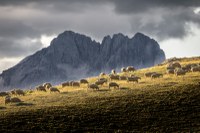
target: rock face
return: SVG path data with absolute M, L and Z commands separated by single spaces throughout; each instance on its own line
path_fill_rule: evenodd
M 113 37 L 105 36 L 101 44 L 93 40 L 89 37 L 70 31 L 65 31 L 64 33 L 60 34 L 57 38 L 53 39 L 49 47 L 43 49 L 30 56 L 27 57 L 20 62 L 15 66 L 3 72 L 0 76 L 0 83 L 2 87 L 7 88 L 19 87 L 22 88 L 30 88 L 44 82 L 51 82 L 55 84 L 63 81 L 77 79 L 89 76 L 97 75 L 99 72 L 103 71 L 107 72 L 113 69 L 119 69 L 124 66 L 128 66 L 131 65 L 137 68 L 149 67 L 154 65 L 160 63 L 165 60 L 165 56 L 164 52 L 160 48 L 156 41 L 140 33 L 135 34 L 134 38 L 129 38 L 120 33 L 113 35 Z

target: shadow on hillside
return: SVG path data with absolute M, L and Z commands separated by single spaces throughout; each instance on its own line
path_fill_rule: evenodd
M 100 89 L 97 91 L 102 92 L 112 91 L 109 89 Z
M 140 82 L 137 84 L 145 84 L 147 82 L 142 81 L 144 82 Z
M 20 102 L 18 103 L 17 103 L 11 106 L 31 106 L 36 105 L 32 103 L 28 103 Z
M 59 94 L 68 94 L 68 92 L 62 92 Z
M 0 110 L 6 109 L 6 107 L 1 107 L 0 105 Z
M 161 86 L 164 87 L 170 87 L 179 83 L 176 82 L 169 82 Z
M 129 90 L 131 88 L 127 87 L 120 87 L 119 90 Z

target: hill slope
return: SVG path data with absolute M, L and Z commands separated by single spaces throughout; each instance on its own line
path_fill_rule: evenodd
M 113 35 L 113 37 L 108 36 L 103 39 L 102 44 L 92 41 L 90 37 L 69 31 L 65 31 L 52 41 L 50 46 L 39 51 L 32 55 L 27 57 L 15 66 L 3 72 L 0 76 L 0 82 L 1 89 L 6 88 L 30 88 L 42 83 L 46 82 L 57 83 L 68 80 L 77 79 L 84 77 L 92 76 L 96 75 L 101 71 L 109 71 L 114 68 L 118 69 L 124 66 L 132 65 L 138 68 L 148 67 L 160 63 L 165 60 L 165 56 L 164 52 L 160 48 L 158 43 L 154 40 L 138 32 L 133 38 L 129 38 L 120 33 Z
M 86 85 L 81 85 L 81 87 L 67 87 L 63 88 L 59 86 L 61 93 L 38 92 L 29 92 L 24 96 L 18 96 L 25 102 L 18 104 L 4 105 L 3 98 L 0 98 L 0 127 L 2 131 L 40 131 L 47 132 L 62 131 L 81 132 L 85 131 L 94 132 L 124 132 L 128 131 L 137 132 L 196 132 L 200 131 L 200 87 L 199 83 L 200 79 L 200 72 L 191 73 L 191 71 L 184 76 L 177 77 L 173 75 L 167 75 L 165 72 L 166 64 L 161 65 L 146 69 L 139 70 L 133 73 L 131 73 L 142 77 L 142 80 L 138 84 L 128 83 L 125 81 L 116 81 L 123 89 L 108 89 L 108 85 L 103 85 L 99 91 L 88 90 Z M 143 76 L 144 72 L 155 71 L 166 75 L 162 78 L 152 80 Z M 200 63 L 200 58 L 193 58 L 189 59 L 179 59 L 182 65 L 193 63 Z M 94 82 L 98 77 L 91 77 L 93 78 L 88 78 L 89 82 Z

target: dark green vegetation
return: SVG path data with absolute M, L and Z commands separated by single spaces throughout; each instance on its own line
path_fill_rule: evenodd
M 51 94 L 46 92 L 39 93 L 35 92 L 20 97 L 24 102 L 22 103 L 6 105 L 3 104 L 3 99 L 0 99 L 0 131 L 30 131 L 53 132 L 57 131 L 86 132 L 123 132 L 127 131 L 138 132 L 200 132 L 200 87 L 199 83 L 200 79 L 200 72 L 191 73 L 191 72 L 183 76 L 166 75 L 162 78 L 150 80 L 152 79 L 142 77 L 142 79 L 139 83 L 128 83 L 125 81 L 115 81 L 124 89 L 113 89 L 109 90 L 107 85 L 102 86 L 99 91 L 87 90 L 85 85 L 75 88 L 66 87 L 64 88 L 60 88 L 61 93 L 55 93 Z M 164 68 L 167 66 L 157 66 L 152 68 L 141 70 L 134 73 L 137 75 L 142 76 L 142 73 L 149 71 L 156 71 L 164 73 Z M 180 62 L 183 64 L 191 63 L 193 60 L 191 61 Z M 95 80 L 95 77 L 88 80 L 91 81 Z M 200 60 L 195 60 L 195 62 L 199 62 Z

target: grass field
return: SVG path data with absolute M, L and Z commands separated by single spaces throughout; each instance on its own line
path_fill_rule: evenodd
M 108 85 L 101 86 L 99 91 L 87 89 L 87 85 L 81 85 L 81 87 L 64 87 L 58 86 L 61 92 L 62 93 L 36 92 L 28 93 L 24 96 L 16 96 L 25 101 L 21 103 L 4 105 L 4 97 L 0 97 L 0 131 L 26 131 L 49 132 L 54 132 L 58 131 L 62 132 L 66 131 L 75 132 L 200 132 L 200 72 L 191 73 L 191 71 L 184 76 L 177 77 L 173 75 L 169 75 L 165 74 L 166 66 L 165 64 L 153 67 L 152 67 L 153 68 L 142 69 L 132 73 L 143 78 L 138 83 L 128 83 L 125 81 L 116 81 L 123 89 L 108 89 Z M 164 78 L 154 79 L 146 78 L 143 76 L 145 72 L 149 72 L 152 71 L 156 71 L 164 74 Z M 180 60 L 181 64 L 183 65 L 191 63 L 200 63 L 200 58 L 185 58 Z M 91 82 L 97 81 L 97 77 L 87 78 Z

